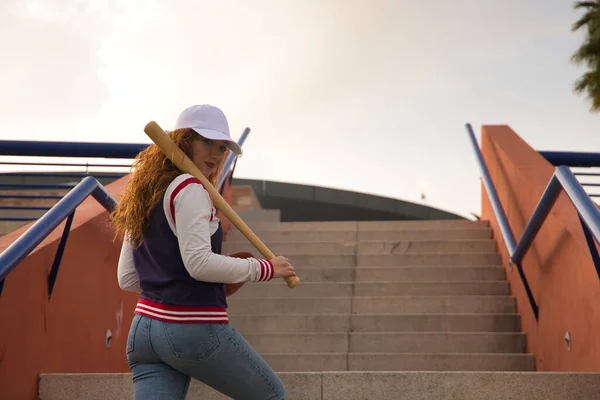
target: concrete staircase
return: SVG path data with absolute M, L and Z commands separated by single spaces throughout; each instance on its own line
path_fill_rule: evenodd
M 252 228 L 274 253 L 287 256 L 296 267 L 303 281 L 296 289 L 288 289 L 283 281 L 247 285 L 229 299 L 231 322 L 281 375 L 293 400 L 434 399 L 488 400 L 503 399 L 595 399 L 600 388 L 598 374 L 536 373 L 533 355 L 525 353 L 525 337 L 520 331 L 520 322 L 489 227 L 485 223 L 466 221 L 403 221 L 397 222 L 251 223 Z M 129 374 L 98 374 L 94 375 L 42 375 L 40 381 L 40 399 L 131 399 L 131 378 Z M 224 247 L 225 255 L 244 250 L 258 254 L 239 232 L 231 232 Z M 219 393 L 194 380 L 187 399 L 225 399 Z
M 231 321 L 277 371 L 506 370 L 534 370 L 533 357 L 524 353 L 525 339 L 519 332 L 519 320 L 499 258 L 487 227 L 469 222 L 435 223 L 313 223 L 280 224 L 285 230 L 273 225 L 255 224 L 259 234 L 269 240 L 272 252 L 288 256 L 297 269 L 304 283 L 292 291 L 280 282 L 248 285 L 230 300 Z M 238 232 L 224 248 L 227 253 L 252 250 Z M 427 227 L 458 227 L 465 240 L 443 241 L 441 234 L 452 233 Z M 407 237 L 422 236 L 421 241 L 399 240 L 395 230 L 400 228 Z M 290 242 L 273 242 L 270 234 L 276 234 Z M 318 242 L 311 239 L 316 231 L 319 235 Z

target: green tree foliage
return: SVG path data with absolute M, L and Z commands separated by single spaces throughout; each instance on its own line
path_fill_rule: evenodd
M 583 29 L 585 30 L 585 39 L 578 49 L 573 55 L 571 61 L 578 65 L 586 65 L 587 71 L 574 83 L 574 91 L 577 93 L 586 93 L 591 103 L 590 111 L 595 112 L 600 112 L 600 0 L 593 1 L 579 1 L 574 4 L 575 9 L 584 11 L 583 16 L 573 24 L 572 29 L 573 32 Z

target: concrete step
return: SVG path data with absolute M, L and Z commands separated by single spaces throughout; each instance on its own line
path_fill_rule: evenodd
M 354 295 L 359 296 L 399 296 L 414 295 L 421 296 L 428 295 L 432 296 L 471 295 L 510 295 L 510 290 L 508 281 L 422 281 L 398 281 L 396 282 L 359 282 L 354 284 Z
M 30 209 L 18 210 L 0 209 L 0 218 L 13 218 L 17 217 L 22 218 L 35 218 L 37 219 L 43 216 L 48 210 L 36 210 Z M 43 206 L 46 207 L 48 206 Z
M 437 267 L 430 267 L 422 266 L 420 267 L 295 267 L 297 273 L 301 276 L 302 282 L 348 282 L 379 281 L 383 282 L 390 281 L 401 281 L 405 280 L 418 281 L 429 281 L 436 280 L 441 281 L 494 280 L 506 280 L 506 274 L 504 268 L 500 266 L 471 266 L 463 267 L 459 266 Z
M 25 225 L 31 224 L 34 221 L 0 221 L 0 236 L 7 235 L 5 234 L 11 233 Z
M 434 230 L 426 229 L 396 230 L 380 230 L 374 231 L 366 230 L 362 231 L 350 230 L 336 230 L 321 228 L 311 230 L 290 230 L 286 231 L 272 230 L 261 230 L 251 229 L 264 243 L 275 242 L 327 242 L 350 241 L 438 241 L 461 240 L 479 240 L 492 238 L 492 232 L 490 228 L 458 229 L 438 229 Z M 228 233 L 227 242 L 237 242 L 247 240 L 243 234 L 237 230 L 233 230 Z
M 332 297 L 324 297 L 290 298 L 289 296 L 265 298 L 263 297 L 249 298 L 241 297 L 240 291 L 233 296 L 227 299 L 229 315 L 281 315 L 304 314 L 350 314 L 353 300 L 350 296 Z
M 516 314 L 498 314 L 350 314 L 312 314 L 280 315 L 230 315 L 230 324 L 244 334 L 271 333 L 329 332 L 474 332 L 518 332 L 520 325 L 520 316 Z
M 357 266 L 418 266 L 422 265 L 427 266 L 454 266 L 458 265 L 467 266 L 482 266 L 486 265 L 497 266 L 501 265 L 501 257 L 499 253 L 494 252 L 492 253 L 430 253 L 408 254 L 367 254 L 363 253 L 356 256 Z M 292 257 L 287 257 L 292 261 Z M 323 262 L 327 262 L 326 258 Z
M 255 221 L 261 223 L 267 222 L 275 223 L 280 221 L 280 209 L 253 209 L 249 210 L 241 210 L 235 211 L 245 223 L 249 225 L 251 221 Z
M 600 388 L 600 373 L 565 373 L 522 371 L 510 371 L 470 372 L 448 371 L 414 372 L 357 372 L 325 373 L 321 374 L 321 393 L 311 397 L 305 397 L 300 393 L 291 393 L 290 399 L 317 400 L 363 400 L 367 399 L 390 400 L 402 399 L 419 400 L 503 400 L 511 399 L 544 400 L 580 400 L 596 398 Z M 293 380 L 291 374 L 281 374 L 283 379 Z M 290 383 L 290 387 L 299 387 Z
M 354 353 L 456 353 L 524 353 L 526 346 L 526 336 L 522 333 L 504 333 L 480 332 L 476 333 L 466 332 L 420 332 L 398 333 L 394 332 L 360 333 L 352 332 L 349 336 L 349 352 Z
M 479 252 L 488 253 L 497 251 L 497 246 L 495 241 L 491 239 L 482 239 L 478 240 L 432 240 L 422 241 L 408 240 L 386 241 L 363 241 L 357 242 L 357 249 L 358 253 L 376 253 L 395 254 L 440 252 L 443 253 L 466 252 Z
M 408 220 L 404 221 L 360 221 L 356 224 L 359 231 L 378 230 L 427 229 L 482 229 L 490 227 L 488 221 L 456 220 Z
M 361 353 L 496 353 L 521 353 L 525 351 L 526 339 L 524 334 L 520 333 L 431 333 L 427 332 L 401 333 L 392 332 L 364 333 L 350 332 L 352 333 L 274 333 L 248 334 L 244 335 L 253 348 L 260 353 L 338 353 L 342 352 Z
M 422 266 L 420 267 L 356 267 L 354 271 L 355 281 L 361 282 L 372 281 L 380 281 L 384 282 L 395 281 L 465 281 L 473 280 L 477 281 L 490 280 L 501 281 L 506 279 L 506 272 L 502 266 L 454 266 L 434 267 Z M 298 269 L 304 281 L 306 281 L 305 274 L 306 269 Z M 325 276 L 323 277 L 331 277 L 331 273 Z M 335 271 L 335 269 L 330 269 L 330 271 Z M 310 277 L 312 274 L 306 274 Z
M 390 297 L 382 296 L 377 297 L 354 297 L 352 304 L 352 312 L 359 314 L 370 314 L 396 313 L 405 314 L 442 314 L 446 313 L 453 314 L 509 314 L 516 313 L 516 303 L 514 298 L 509 296 L 394 296 Z
M 321 230 L 299 231 L 281 231 L 271 230 L 273 231 L 258 230 L 254 229 L 250 226 L 253 231 L 264 243 L 281 242 L 316 242 L 321 241 L 328 242 L 353 241 L 357 241 L 357 232 L 349 230 Z M 231 242 L 236 242 L 247 241 L 244 235 L 237 230 L 233 229 L 227 234 L 227 240 L 224 244 Z M 255 253 L 256 249 L 251 252 Z
M 535 360 L 532 354 L 465 354 L 441 353 L 390 353 L 386 354 L 376 353 L 324 353 L 302 354 L 291 353 L 287 354 L 278 354 L 263 353 L 262 356 L 274 370 L 279 372 L 346 371 L 535 371 Z
M 498 400 L 517 399 L 540 400 L 575 400 L 594 399 L 600 391 L 600 373 L 561 373 L 521 371 L 466 372 L 444 371 L 419 372 L 409 371 L 370 372 L 356 371 L 354 372 L 299 372 L 279 373 L 291 400 L 396 400 L 400 399 L 421 400 Z M 130 373 L 108 374 L 40 374 L 39 385 L 39 400 L 128 400 L 132 398 L 133 387 Z M 228 398 L 197 380 L 192 379 L 186 400 L 224 400 Z
M 416 241 L 403 240 L 395 241 L 363 241 L 359 242 L 349 241 L 327 242 L 267 242 L 266 244 L 274 254 L 291 254 L 304 253 L 308 254 L 337 253 L 348 253 L 393 254 L 451 252 L 478 252 L 487 253 L 497 251 L 496 243 L 490 239 L 481 240 Z M 223 244 L 223 254 L 231 254 L 239 252 L 249 252 L 259 255 L 251 243 L 247 241 L 228 241 Z
M 442 353 L 391 353 L 387 354 L 369 353 L 348 354 L 349 362 L 348 370 L 353 371 L 466 371 L 535 371 L 535 357 L 531 354 L 464 354 Z
M 410 230 L 417 229 L 422 230 L 426 229 L 430 230 L 437 229 L 484 229 L 489 227 L 489 223 L 485 221 L 457 220 L 406 220 L 402 221 L 314 221 L 282 222 L 260 221 L 252 221 L 248 224 L 253 230 L 268 231 L 299 231 L 322 230 L 347 230 L 362 231 L 385 230 Z
M 401 254 L 392 254 L 340 253 L 336 254 L 326 253 L 316 254 L 294 253 L 281 254 L 289 259 L 292 265 L 305 266 L 347 267 L 356 265 L 361 266 L 442 266 L 454 266 L 458 265 L 467 266 L 487 266 L 485 265 L 497 266 L 501 265 L 501 258 L 499 253 L 423 253 Z
M 275 298 L 237 298 L 237 294 L 227 300 L 229 305 L 228 311 L 230 315 L 262 315 L 278 314 L 282 315 L 305 314 L 348 314 L 352 313 L 363 314 L 396 313 L 404 314 L 449 313 L 459 314 L 480 313 L 488 314 L 495 313 L 516 313 L 515 298 L 508 296 L 398 296 L 388 297 L 384 296 L 374 297 L 365 296 L 345 297 L 328 297 L 294 298 L 285 297 Z
M 293 289 L 288 288 L 284 281 L 281 279 L 274 282 L 246 284 L 235 295 L 239 297 L 252 298 L 287 297 L 291 298 L 304 297 L 348 297 L 353 295 L 358 296 L 438 296 L 442 295 L 449 296 L 474 295 L 509 295 L 509 281 L 423 281 L 419 282 L 407 281 L 385 282 L 341 282 L 337 283 L 325 282 L 305 282 Z
M 463 229 L 425 229 L 403 230 L 388 230 L 358 231 L 357 238 L 358 241 L 392 241 L 407 240 L 420 241 L 435 240 L 440 241 L 457 240 L 492 239 L 492 232 L 490 228 L 465 228 Z

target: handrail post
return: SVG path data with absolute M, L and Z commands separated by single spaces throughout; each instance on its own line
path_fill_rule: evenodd
M 111 196 L 104 186 L 98 185 L 92 190 L 91 194 L 96 201 L 105 207 L 109 213 L 113 211 L 117 206 L 117 200 Z
M 542 225 L 556 201 L 561 191 L 561 185 L 555 174 L 554 174 L 548 184 L 535 209 L 527 224 L 514 252 L 511 256 L 511 261 L 516 264 L 521 263 L 522 259 L 534 240 Z
M 566 166 L 560 166 L 556 168 L 555 175 L 560 182 L 566 193 L 592 233 L 596 240 L 600 242 L 600 213 L 596 204 L 592 201 L 590 197 L 585 191 L 571 170 Z

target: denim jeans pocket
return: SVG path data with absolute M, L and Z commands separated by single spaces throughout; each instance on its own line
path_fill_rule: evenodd
M 211 324 L 188 324 L 162 323 L 166 340 L 174 355 L 179 358 L 198 361 L 208 359 L 220 345 L 218 334 L 220 326 Z
M 136 337 L 137 328 L 141 319 L 141 317 L 139 314 L 135 314 L 132 320 L 132 321 L 129 332 L 126 347 L 126 353 L 128 354 L 134 351 L 135 345 L 135 335 Z

